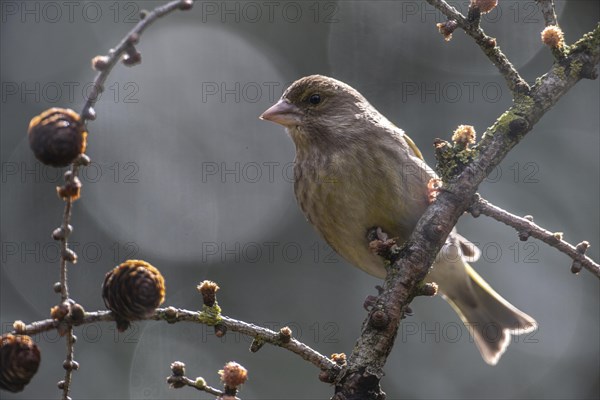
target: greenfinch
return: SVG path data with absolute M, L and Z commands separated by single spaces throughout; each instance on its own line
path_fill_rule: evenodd
M 356 90 L 343 82 L 319 74 L 299 79 L 286 89 L 280 100 L 261 115 L 261 119 L 272 121 L 285 127 L 295 146 L 294 190 L 297 201 L 307 219 L 334 250 L 350 263 L 376 277 L 386 278 L 385 261 L 370 250 L 367 235 L 369 228 L 378 227 L 401 244 L 408 239 L 418 220 L 430 203 L 431 187 L 427 185 L 437 176 L 424 161 L 420 151 L 409 137 L 381 114 Z M 511 335 L 529 332 L 538 327 L 535 320 L 506 301 L 481 278 L 468 263 L 477 259 L 480 253 L 474 245 L 454 231 L 450 236 L 434 263 L 425 281 L 438 283 L 439 292 L 458 314 L 469 330 L 485 362 L 494 366 L 509 344 Z

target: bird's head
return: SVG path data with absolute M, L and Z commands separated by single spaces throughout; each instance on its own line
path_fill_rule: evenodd
M 283 94 L 280 100 L 262 114 L 259 118 L 280 124 L 287 128 L 297 146 L 306 143 L 317 143 L 323 141 L 339 143 L 365 132 L 363 125 L 380 121 L 382 117 L 368 102 L 360 93 L 347 84 L 332 78 L 319 75 L 311 75 L 295 81 Z

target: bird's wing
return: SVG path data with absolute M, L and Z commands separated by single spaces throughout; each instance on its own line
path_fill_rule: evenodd
M 419 149 L 409 136 L 404 133 L 403 132 L 402 136 L 405 141 L 414 154 L 415 156 L 424 161 L 422 154 Z
M 461 235 L 456 232 L 456 229 L 453 229 L 453 235 L 457 238 L 464 257 L 466 261 L 471 262 L 475 262 L 481 257 L 481 252 L 477 245 L 473 243 Z
M 473 262 L 477 261 L 481 257 L 481 252 L 476 245 L 471 242 L 467 239 L 457 233 L 454 228 L 453 233 L 457 238 L 466 261 Z M 402 137 L 408 145 L 410 149 L 414 154 L 414 156 L 424 161 L 423 157 L 420 151 L 416 145 L 408 135 L 403 132 Z M 431 171 L 432 175 L 435 176 L 434 172 Z M 427 164 L 424 165 L 428 168 Z

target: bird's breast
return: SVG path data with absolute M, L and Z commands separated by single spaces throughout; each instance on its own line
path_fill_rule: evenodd
M 355 150 L 342 149 L 326 154 L 319 152 L 307 152 L 297 154 L 294 171 L 295 175 L 294 189 L 297 200 L 306 217 L 333 249 L 351 263 L 371 274 L 380 277 L 385 277 L 385 269 L 381 258 L 373 254 L 369 250 L 366 234 L 371 227 L 381 227 L 386 233 L 402 242 L 407 238 L 427 204 L 426 182 L 421 178 L 407 176 L 402 172 L 407 168 L 403 161 L 410 163 L 409 159 L 404 160 L 401 153 L 385 151 L 375 148 L 360 148 Z

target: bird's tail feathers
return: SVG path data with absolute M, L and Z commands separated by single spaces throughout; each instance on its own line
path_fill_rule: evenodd
M 472 296 L 465 296 L 465 291 L 461 294 L 443 293 L 444 297 L 458 314 L 469 330 L 485 362 L 492 366 L 496 364 L 510 343 L 511 335 L 518 335 L 530 332 L 537 328 L 537 323 L 533 318 L 515 307 L 493 290 L 473 268 L 465 262 L 465 266 L 468 277 L 463 288 L 454 286 L 453 290 L 469 291 Z

